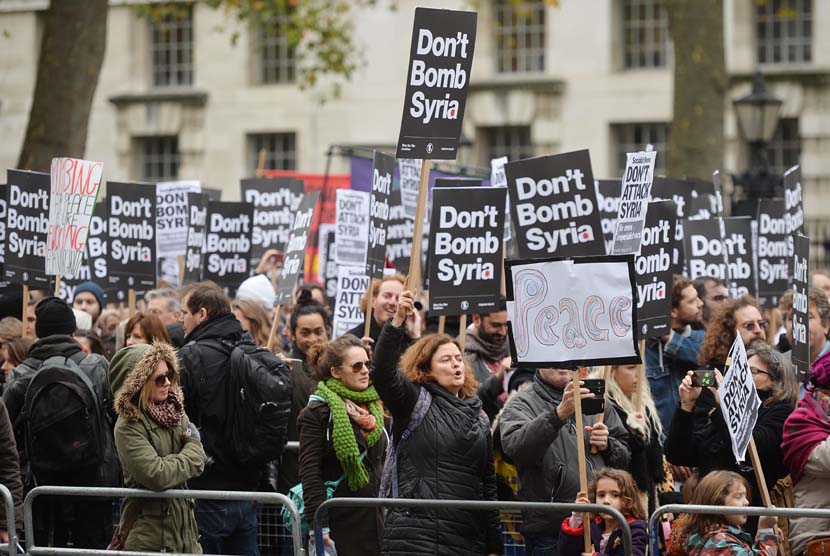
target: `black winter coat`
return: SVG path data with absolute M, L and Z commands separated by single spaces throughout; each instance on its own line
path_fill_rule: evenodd
M 631 457 L 629 470 L 639 489 L 648 494 L 648 507 L 646 511 L 650 515 L 657 506 L 654 489 L 656 485 L 662 483 L 665 478 L 663 466 L 663 450 L 660 439 L 660 435 L 652 428 L 650 438 L 646 439 L 641 429 L 632 427 L 629 423 L 629 415 L 611 400 L 610 401 L 628 431 L 628 444 L 631 451 Z M 654 415 L 653 420 L 659 420 L 659 416 Z
M 291 364 L 292 390 L 291 408 L 287 426 L 287 441 L 299 441 L 298 422 L 298 416 L 308 403 L 310 395 L 315 391 L 315 383 L 311 377 L 311 371 L 306 360 L 306 356 L 293 346 L 290 357 L 294 359 L 298 359 L 303 363 L 299 366 Z M 298 469 L 298 452 L 287 450 L 283 455 L 279 465 L 278 486 L 278 491 L 285 493 L 300 481 Z
M 397 465 L 398 497 L 417 499 L 474 500 L 497 500 L 492 443 L 488 420 L 477 397 L 460 399 L 434 383 L 420 385 L 411 383 L 398 367 L 401 349 L 406 340 L 405 327 L 396 328 L 387 322 L 375 347 L 372 368 L 372 380 L 383 402 L 393 417 L 393 438 L 397 446 L 409 422 L 422 388 L 426 388 L 432 398 L 430 407 L 421 423 L 399 447 Z M 437 511 L 411 508 L 389 510 L 384 525 L 383 555 L 417 555 L 478 556 L 492 553 L 501 554 L 503 550 L 498 511 L 441 510 Z

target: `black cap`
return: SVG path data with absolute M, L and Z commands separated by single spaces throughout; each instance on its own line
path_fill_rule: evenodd
M 61 334 L 64 335 L 71 335 L 75 331 L 77 327 L 74 313 L 72 309 L 66 302 L 59 298 L 54 296 L 45 298 L 38 303 L 35 309 L 36 322 L 35 327 L 36 334 L 38 338 Z

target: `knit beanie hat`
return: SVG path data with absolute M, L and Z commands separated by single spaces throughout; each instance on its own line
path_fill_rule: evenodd
M 76 286 L 73 296 L 73 304 L 74 302 L 74 298 L 80 293 L 87 292 L 93 294 L 98 302 L 100 311 L 101 310 L 102 312 L 105 306 L 104 300 L 105 296 L 104 290 L 97 284 L 91 281 L 87 281 Z
M 264 275 L 260 274 L 249 278 L 242 282 L 236 293 L 236 300 L 250 300 L 259 303 L 269 313 L 272 311 L 275 299 L 274 289 L 269 279 Z
M 40 339 L 57 334 L 70 335 L 77 329 L 74 312 L 70 306 L 60 298 L 52 296 L 45 298 L 38 303 L 35 309 L 36 322 L 35 327 L 36 336 Z

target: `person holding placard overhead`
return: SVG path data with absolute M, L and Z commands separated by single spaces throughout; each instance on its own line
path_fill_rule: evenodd
M 399 274 L 389 274 L 378 280 L 373 280 L 371 286 L 371 299 L 367 294 L 363 296 L 360 302 L 361 310 L 365 313 L 371 309 L 370 333 L 368 337 L 364 337 L 365 326 L 363 323 L 346 332 L 362 339 L 371 350 L 374 343 L 378 341 L 383 325 L 396 314 L 399 299 L 404 287 L 404 277 Z M 419 311 L 414 311 L 406 323 L 405 347 L 421 337 L 421 319 Z
M 394 317 L 384 325 L 373 354 L 371 379 L 384 405 L 392 415 L 393 446 L 386 461 L 380 488 L 381 496 L 397 498 L 461 500 L 497 500 L 490 421 L 482 410 L 480 401 L 475 395 L 476 383 L 469 366 L 465 364 L 459 345 L 447 334 L 431 334 L 412 344 L 401 357 L 407 334 L 406 323 L 415 309 L 412 291 L 403 291 L 400 297 Z M 428 510 L 417 508 L 393 508 L 386 514 L 382 554 L 469 556 L 502 554 L 503 548 L 498 511 Z

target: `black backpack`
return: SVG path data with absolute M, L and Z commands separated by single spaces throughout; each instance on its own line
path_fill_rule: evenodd
M 36 477 L 40 475 L 71 474 L 81 471 L 102 467 L 107 459 L 108 441 L 108 419 L 89 378 L 78 365 L 86 354 L 81 352 L 68 358 L 63 356 L 50 357 L 37 365 L 38 361 L 27 360 L 26 363 L 37 369 L 26 390 L 22 413 L 26 457 Z

